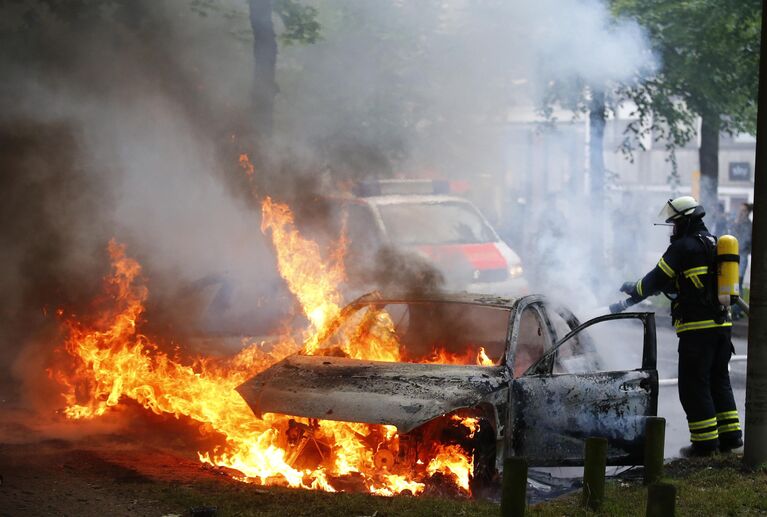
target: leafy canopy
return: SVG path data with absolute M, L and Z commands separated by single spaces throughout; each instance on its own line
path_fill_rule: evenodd
M 653 77 L 620 89 L 622 94 L 636 103 L 639 120 L 630 130 L 637 131 L 639 127 L 652 127 L 656 134 L 673 145 L 683 145 L 694 136 L 695 115 L 721 119 L 721 130 L 731 132 L 755 132 L 761 9 L 761 0 L 612 0 L 612 7 L 616 14 L 635 18 L 648 32 L 652 47 L 661 64 L 660 72 Z

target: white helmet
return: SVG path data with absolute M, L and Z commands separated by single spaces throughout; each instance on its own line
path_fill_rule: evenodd
M 701 216 L 705 214 L 702 206 L 691 196 L 682 196 L 674 199 L 669 199 L 659 213 L 658 217 L 664 219 L 666 223 L 679 219 L 683 217 L 697 215 Z

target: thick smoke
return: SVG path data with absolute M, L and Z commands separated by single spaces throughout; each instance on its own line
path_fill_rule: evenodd
M 630 250 L 634 241 L 647 242 L 645 232 L 637 231 L 634 222 L 649 215 L 634 209 L 650 199 L 626 199 L 619 193 L 609 198 L 605 213 L 592 215 L 586 149 L 587 133 L 566 121 L 575 115 L 562 110 L 558 118 L 566 120 L 553 129 L 534 126 L 541 119 L 533 109 L 544 104 L 554 88 L 567 103 L 587 107 L 590 88 L 610 90 L 620 81 L 627 82 L 653 70 L 655 63 L 645 35 L 635 21 L 613 18 L 605 2 L 599 0 L 496 1 L 357 2 L 353 0 L 316 2 L 324 29 L 322 42 L 283 49 L 278 119 L 284 137 L 315 146 L 333 174 L 348 152 L 335 153 L 352 140 L 357 146 L 376 150 L 374 163 L 367 167 L 361 164 L 350 170 L 359 177 L 381 177 L 389 170 L 396 177 L 445 177 L 469 180 L 470 196 L 523 259 L 533 291 L 544 291 L 569 303 L 603 304 L 623 278 L 638 275 L 646 261 L 608 257 L 615 264 L 639 266 L 606 277 L 604 265 L 592 255 L 592 242 L 604 242 L 604 249 Z M 547 171 L 564 171 L 565 184 L 553 184 L 546 176 Z M 379 155 L 388 158 L 389 168 L 379 167 Z M 609 216 L 611 228 L 602 223 Z
M 287 48 L 281 52 L 282 106 L 279 116 L 285 135 L 306 141 L 326 143 L 326 147 L 339 150 L 351 139 L 383 152 L 396 166 L 394 172 L 419 173 L 435 171 L 439 174 L 475 178 L 481 174 L 497 172 L 503 152 L 503 127 L 511 111 L 524 110 L 541 102 L 547 82 L 579 79 L 580 83 L 606 86 L 615 81 L 628 79 L 652 64 L 646 40 L 636 23 L 613 19 L 603 1 L 545 0 L 541 2 L 493 1 L 357 2 L 350 0 L 317 3 L 324 28 L 323 40 L 313 45 Z
M 311 45 L 281 45 L 278 61 L 274 136 L 267 146 L 255 148 L 252 124 L 252 56 L 246 2 L 231 0 L 206 9 L 195 2 L 141 2 L 83 3 L 83 13 L 74 15 L 54 2 L 1 3 L 0 157 L 3 204 L 0 360 L 12 371 L 3 389 L 4 401 L 35 392 L 48 351 L 59 342 L 54 309 L 86 310 L 108 268 L 104 246 L 111 236 L 128 245 L 128 252 L 143 264 L 151 292 L 149 320 L 158 332 L 180 340 L 200 335 L 268 333 L 285 319 L 293 302 L 277 272 L 271 244 L 260 232 L 258 205 L 237 159 L 247 151 L 255 163 L 258 195 L 269 194 L 291 205 L 303 230 L 329 248 L 338 236 L 340 216 L 327 200 L 360 179 L 394 177 L 451 177 L 472 181 L 474 198 L 499 228 L 507 226 L 505 200 L 500 196 L 508 169 L 508 117 L 540 102 L 544 84 L 555 79 L 604 84 L 631 76 L 648 63 L 645 40 L 635 23 L 613 21 L 602 2 L 558 0 L 522 2 L 452 0 L 419 2 L 334 0 L 311 2 L 318 10 L 323 39 Z M 373 256 L 364 280 L 395 292 L 434 291 L 442 285 L 440 273 L 421 261 L 386 248 Z M 524 258 L 534 256 L 522 241 L 512 244 Z M 536 181 L 522 170 L 520 185 Z M 564 156 L 563 165 L 576 167 L 573 156 Z M 558 258 L 562 240 L 551 242 Z
M 99 294 L 101 279 L 109 270 L 106 244 L 111 237 L 128 244 L 130 254 L 140 259 L 151 288 L 150 321 L 182 338 L 228 326 L 236 328 L 246 322 L 266 329 L 278 315 L 272 305 L 256 311 L 260 299 L 284 293 L 247 189 L 236 189 L 237 182 L 247 185 L 237 163 L 239 138 L 247 138 L 249 75 L 247 50 L 233 37 L 213 38 L 214 33 L 228 34 L 224 17 L 202 18 L 187 8 L 180 12 L 154 2 L 133 2 L 113 12 L 95 2 L 63 14 L 45 1 L 24 6 L 3 3 L 1 64 L 3 72 L 0 129 L 3 198 L 2 323 L 2 398 L 7 405 L 23 397 L 27 402 L 55 398 L 38 395 L 46 389 L 45 368 L 52 349 L 61 342 L 56 309 L 88 316 L 89 301 Z M 228 320 L 213 317 L 222 304 L 233 308 L 224 312 Z M 233 281 L 248 285 L 253 289 L 231 289 Z M 217 59 L 234 52 L 240 62 Z

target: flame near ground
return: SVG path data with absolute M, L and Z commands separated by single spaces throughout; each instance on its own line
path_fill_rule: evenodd
M 296 229 L 288 206 L 264 199 L 262 230 L 271 232 L 281 273 L 312 324 L 301 343 L 287 335 L 269 348 L 254 344 L 227 360 L 201 358 L 188 365 L 170 357 L 139 330 L 149 289 L 141 283 L 141 266 L 126 254 L 125 247 L 111 240 L 108 249 L 112 262 L 112 274 L 105 282 L 110 301 L 88 326 L 73 318 L 62 318 L 67 337 L 63 346 L 72 362 L 50 370 L 51 376 L 64 386 L 65 414 L 70 419 L 94 419 L 107 413 L 128 398 L 155 413 L 189 418 L 225 438 L 225 446 L 197 454 L 201 462 L 237 470 L 240 480 L 267 485 L 273 484 L 329 491 L 340 491 L 338 479 L 355 478 L 356 485 L 375 495 L 420 494 L 434 475 L 450 480 L 463 494 L 470 494 L 469 482 L 472 470 L 472 454 L 458 445 L 434 443 L 426 461 L 418 460 L 419 468 L 396 471 L 377 468 L 374 455 L 383 448 L 397 451 L 399 436 L 395 427 L 328 421 L 312 422 L 313 437 L 330 448 L 326 458 L 313 468 L 298 468 L 286 437 L 288 428 L 297 424 L 285 415 L 267 414 L 258 419 L 234 388 L 286 356 L 303 348 L 303 353 L 312 354 L 330 321 L 339 316 L 341 299 L 337 286 L 343 281 L 343 241 L 331 261 L 323 261 L 318 244 L 303 238 Z M 399 346 L 392 333 L 374 334 L 346 336 L 344 351 L 352 358 L 387 361 L 401 361 Z M 452 416 L 473 435 L 477 419 Z M 482 350 L 473 354 L 478 364 L 489 364 Z M 435 361 L 448 363 L 460 359 L 441 356 Z

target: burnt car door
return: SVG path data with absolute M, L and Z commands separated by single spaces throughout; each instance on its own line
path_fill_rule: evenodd
M 512 380 L 508 421 L 508 431 L 505 435 L 506 455 L 525 457 L 530 465 L 541 466 L 568 465 L 582 465 L 584 457 L 584 440 L 589 437 L 605 437 L 608 441 L 607 464 L 612 465 L 629 465 L 642 463 L 646 418 L 657 414 L 658 381 L 656 367 L 656 342 L 654 313 L 625 313 L 597 317 L 577 327 L 565 335 L 541 358 L 522 375 Z M 641 363 L 635 369 L 608 371 L 579 371 L 571 373 L 561 366 L 558 356 L 563 346 L 576 344 L 575 350 L 592 350 L 586 329 L 613 320 L 632 320 L 641 322 L 641 337 L 631 344 L 641 350 Z M 594 363 L 582 360 L 581 365 Z

